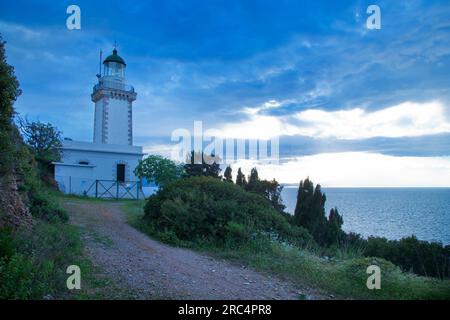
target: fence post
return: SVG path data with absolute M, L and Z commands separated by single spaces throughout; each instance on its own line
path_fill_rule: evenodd
M 139 196 L 140 186 L 140 181 L 138 181 L 136 185 L 137 185 L 137 200 L 139 200 Z
M 72 188 L 71 184 L 72 180 L 70 175 L 69 178 L 69 194 L 72 194 Z
M 119 182 L 120 181 L 116 180 L 116 199 L 119 199 Z
M 98 198 L 98 181 L 96 178 L 95 182 L 96 186 L 95 184 L 95 198 Z

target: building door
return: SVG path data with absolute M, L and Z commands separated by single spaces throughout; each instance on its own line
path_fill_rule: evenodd
M 125 182 L 125 164 L 117 164 L 117 179 L 115 179 L 119 182 Z

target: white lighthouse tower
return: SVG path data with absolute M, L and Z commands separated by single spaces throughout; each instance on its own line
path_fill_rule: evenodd
M 55 178 L 61 191 L 68 193 L 107 198 L 137 198 L 142 197 L 141 183 L 134 173 L 134 169 L 143 156 L 142 147 L 133 145 L 132 104 L 136 99 L 137 94 L 132 86 L 126 85 L 125 78 L 126 63 L 118 54 L 115 47 L 113 51 L 103 62 L 103 74 L 98 74 L 98 82 L 93 88 L 91 99 L 94 103 L 94 129 L 93 142 L 74 141 L 66 138 L 61 149 L 62 153 L 61 162 L 55 162 Z
M 132 103 L 136 98 L 136 94 L 134 88 L 125 84 L 125 75 L 126 63 L 118 54 L 115 48 L 112 54 L 107 57 L 103 62 L 103 75 L 99 79 L 99 83 L 95 85 L 91 97 L 95 105 L 94 136 L 94 143 L 100 144 L 132 145 L 133 140 L 132 119 Z

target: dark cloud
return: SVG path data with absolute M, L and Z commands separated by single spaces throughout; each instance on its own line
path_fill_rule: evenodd
M 152 136 L 168 136 L 173 129 L 181 127 L 191 128 L 194 120 L 203 120 L 207 127 L 219 127 L 226 123 L 244 121 L 249 116 L 240 112 L 243 108 L 259 106 L 268 100 L 291 101 L 278 108 L 262 110 L 261 114 L 280 117 L 308 109 L 339 110 L 359 107 L 368 110 L 377 110 L 407 101 L 422 102 L 440 100 L 448 109 L 450 104 L 450 23 L 450 4 L 445 1 L 378 1 L 382 11 L 382 30 L 369 32 L 364 26 L 368 1 L 323 1 L 306 2 L 284 1 L 165 1 L 134 2 L 114 1 L 78 1 L 82 11 L 82 31 L 65 30 L 65 8 L 71 3 L 50 1 L 27 1 L 1 2 L 0 31 L 8 42 L 7 50 L 9 62 L 15 66 L 24 93 L 17 103 L 18 112 L 53 122 L 67 135 L 76 139 L 91 140 L 93 111 L 89 95 L 98 69 L 98 50 L 110 51 L 114 40 L 118 40 L 120 53 L 128 63 L 128 82 L 136 87 L 139 96 L 135 104 L 136 137 L 143 141 L 150 141 Z M 339 150 L 370 150 L 395 155 L 439 155 L 448 150 L 449 136 L 444 135 L 402 139 L 374 139 L 349 142 L 317 140 L 296 137 L 283 144 L 283 152 L 303 154 Z
M 385 138 L 381 137 L 368 139 L 356 140 L 322 139 L 316 139 L 308 137 L 297 136 L 293 137 L 284 136 L 280 138 L 280 157 L 285 158 L 331 152 L 334 153 L 364 151 L 395 156 L 430 157 L 450 155 L 450 134 L 438 134 L 416 137 L 394 138 Z

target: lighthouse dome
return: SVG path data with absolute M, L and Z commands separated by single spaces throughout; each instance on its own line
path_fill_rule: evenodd
M 119 63 L 125 66 L 126 64 L 122 57 L 120 57 L 117 53 L 117 49 L 114 49 L 112 54 L 107 57 L 103 62 L 103 64 L 105 64 L 109 62 L 114 62 Z

